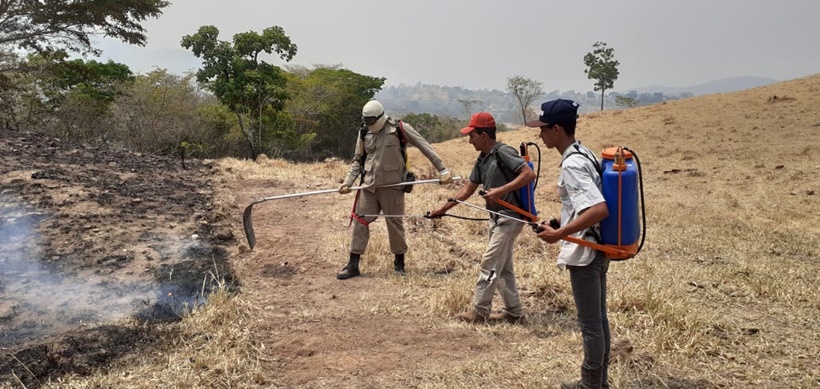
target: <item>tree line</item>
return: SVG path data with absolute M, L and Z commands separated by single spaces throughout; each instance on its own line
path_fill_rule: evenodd
M 63 138 L 100 146 L 161 154 L 212 158 L 230 156 L 254 158 L 261 153 L 274 157 L 296 160 L 319 160 L 329 157 L 349 157 L 355 140 L 355 129 L 361 125 L 361 107 L 381 89 L 386 78 L 360 74 L 339 66 L 316 66 L 276 65 L 264 59 L 272 56 L 285 63 L 292 60 L 298 49 L 281 27 L 272 26 L 259 33 L 251 31 L 235 34 L 230 41 L 220 40 L 218 28 L 204 25 L 195 32 L 182 38 L 180 44 L 202 60 L 202 66 L 194 73 L 177 75 L 160 68 L 144 74 L 134 74 L 125 64 L 71 58 L 72 54 L 95 55 L 100 53 L 91 44 L 90 35 L 101 32 L 128 43 L 143 45 L 146 39 L 142 23 L 145 19 L 159 17 L 170 2 L 158 0 L 123 0 L 115 2 L 99 2 L 6 0 L 0 5 L 0 70 L 0 126 L 14 130 L 44 132 Z M 432 143 L 456 137 L 461 120 L 453 117 L 426 113 L 407 113 L 403 119 L 412 124 Z M 520 76 L 508 78 L 508 89 L 518 102 L 522 121 L 535 114 L 528 106 L 542 94 L 541 84 Z M 590 76 L 612 81 L 617 77 L 617 61 L 614 75 L 599 72 L 601 67 L 612 66 L 611 57 L 604 57 L 604 62 L 589 64 Z M 462 107 L 466 117 L 483 102 L 465 96 L 452 103 Z M 609 89 L 613 84 L 600 81 L 595 88 Z

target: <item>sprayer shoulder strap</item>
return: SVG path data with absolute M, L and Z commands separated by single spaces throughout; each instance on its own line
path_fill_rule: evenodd
M 397 130 L 396 134 L 399 138 L 402 156 L 406 164 L 408 159 L 406 150 L 407 138 L 406 134 L 404 130 L 403 123 L 401 120 L 397 120 L 396 125 Z
M 498 151 L 492 154 L 494 155 L 497 162 L 498 168 L 504 176 L 507 182 L 512 182 L 516 177 L 510 177 L 508 171 L 514 174 L 516 173 L 504 163 L 502 158 L 499 155 Z M 513 191 L 515 199 L 519 206 L 523 204 L 522 200 L 520 197 L 518 190 Z
M 364 167 L 367 156 L 367 150 L 364 145 L 365 139 L 366 134 L 368 130 L 367 126 L 363 125 L 359 131 L 359 137 L 361 144 L 362 149 L 362 153 L 359 162 L 359 182 L 361 186 L 364 181 L 364 171 L 365 167 Z M 355 206 L 355 200 L 354 203 Z
M 577 143 L 572 146 L 576 149 L 570 153 L 562 159 L 560 166 L 562 166 L 565 160 L 569 158 L 574 155 L 581 155 L 591 162 L 595 168 L 600 177 L 603 173 L 603 169 L 599 162 L 594 158 L 590 156 L 591 152 L 585 152 L 581 150 L 581 146 Z M 585 151 L 589 151 L 589 150 L 584 147 Z
M 403 123 L 401 120 L 397 120 L 396 123 L 396 127 L 398 131 L 396 131 L 396 133 L 399 138 L 401 146 L 404 150 L 406 147 L 407 141 L 407 137 L 405 132 L 404 130 Z
M 561 167 L 564 161 L 574 155 L 581 155 L 591 162 L 595 168 L 599 176 L 602 176 L 603 172 L 602 166 L 600 164 L 594 157 L 590 157 L 591 151 L 584 147 L 585 152 L 581 150 L 581 146 L 577 143 L 572 146 L 576 149 L 570 153 L 565 157 L 561 160 Z M 599 230 L 600 226 L 601 225 L 595 226 L 589 228 L 584 232 L 584 236 L 588 236 L 594 239 L 595 243 L 601 243 L 602 241 Z M 570 218 L 570 220 L 575 217 L 575 213 L 573 213 Z

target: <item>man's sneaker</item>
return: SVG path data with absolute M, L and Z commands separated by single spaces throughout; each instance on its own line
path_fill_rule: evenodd
M 561 386 L 560 384 L 561 389 L 582 389 L 582 385 L 580 380 L 576 381 L 567 381 L 561 382 Z
M 469 311 L 457 314 L 455 317 L 463 321 L 471 323 L 485 323 L 487 320 L 487 318 L 477 313 L 474 309 L 469 310 Z
M 488 320 L 495 321 L 504 321 L 511 324 L 519 324 L 523 325 L 526 324 L 526 318 L 524 315 L 518 316 L 512 316 L 506 312 L 501 313 L 491 313 Z

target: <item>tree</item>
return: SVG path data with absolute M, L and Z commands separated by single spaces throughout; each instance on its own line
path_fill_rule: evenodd
M 22 61 L 19 55 L 11 51 L 0 48 L 0 128 L 11 129 L 19 129 L 19 123 L 17 119 L 17 113 L 20 103 L 20 88 L 19 84 L 20 74 L 20 69 Z
M 319 159 L 331 156 L 349 157 L 355 143 L 356 130 L 362 125 L 361 113 L 362 106 L 380 90 L 386 79 L 364 75 L 336 66 L 325 66 L 321 65 L 310 69 L 303 67 L 291 67 L 289 75 L 288 91 L 291 98 L 287 101 L 285 110 L 293 128 L 300 137 L 296 140 L 306 146 L 303 153 L 293 153 L 284 156 L 302 159 L 310 158 Z
M 297 47 L 279 26 L 265 28 L 261 35 L 252 31 L 233 35 L 233 43 L 217 40 L 219 32 L 215 26 L 201 26 L 196 34 L 183 36 L 181 44 L 184 48 L 189 49 L 198 57 L 204 59 L 203 67 L 197 71 L 197 80 L 213 92 L 219 101 L 228 106 L 237 117 L 241 130 L 247 141 L 251 158 L 255 159 L 266 127 L 283 108 L 288 95 L 286 91 L 287 79 L 285 72 L 281 68 L 260 59 L 261 53 L 276 54 L 284 61 L 289 61 L 296 55 Z M 256 125 L 258 139 L 254 139 L 254 125 Z M 246 115 L 249 119 L 247 126 L 244 121 Z
M 17 77 L 16 82 L 19 88 L 19 105 L 17 109 L 21 112 L 20 123 L 35 131 L 49 133 L 71 140 L 93 143 L 103 140 L 109 130 L 109 109 L 111 104 L 134 79 L 132 72 L 126 65 L 110 61 L 104 63 L 91 60 L 87 61 L 80 59 L 65 61 L 65 54 L 49 55 L 31 54 L 26 62 L 21 65 L 21 77 Z
M 130 44 L 144 45 L 146 40 L 145 31 L 141 23 L 148 18 L 158 18 L 162 13 L 162 9 L 170 5 L 169 1 L 157 0 L 79 1 L 75 0 L 0 0 L 0 46 L 11 46 L 24 50 L 42 53 L 60 51 L 99 54 L 99 50 L 93 48 L 91 44 L 91 36 L 100 34 L 120 40 Z
M 429 143 L 435 143 L 457 138 L 462 135 L 457 131 L 464 126 L 464 120 L 454 118 L 448 116 L 425 113 L 413 113 L 404 115 L 402 120 L 411 124 Z
M 594 51 L 587 53 L 584 57 L 584 62 L 587 67 L 584 71 L 589 79 L 597 80 L 594 86 L 594 91 L 601 91 L 601 111 L 604 107 L 604 92 L 608 89 L 612 89 L 619 75 L 618 67 L 621 63 L 614 59 L 614 48 L 607 48 L 606 43 L 598 41 L 593 46 Z
M 471 116 L 475 107 L 480 105 L 484 103 L 483 101 L 475 99 L 460 98 L 456 100 L 463 105 L 466 116 L 469 119 Z
M 617 96 L 616 95 L 615 100 L 616 105 L 620 106 L 624 106 L 630 108 L 636 107 L 639 103 L 639 101 L 635 98 L 633 98 L 625 96 Z
M 104 104 L 110 103 L 117 96 L 121 93 L 120 85 L 134 80 L 133 74 L 127 65 L 114 62 L 110 60 L 106 63 L 99 62 L 92 60 L 87 61 L 80 59 L 65 61 L 60 58 L 53 60 L 36 55 L 32 55 L 28 61 L 35 67 L 45 71 L 40 72 L 43 76 L 38 81 L 38 88 L 47 99 L 57 103 L 71 92 L 86 96 L 92 101 Z
M 526 126 L 527 116 L 527 110 L 530 104 L 539 96 L 544 94 L 541 83 L 537 81 L 521 76 L 507 77 L 507 90 L 515 97 L 519 104 L 520 111 L 522 116 L 522 124 Z

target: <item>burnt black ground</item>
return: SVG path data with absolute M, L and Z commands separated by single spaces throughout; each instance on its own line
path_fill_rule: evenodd
M 148 322 L 178 320 L 189 306 L 204 302 L 208 293 L 219 281 L 237 289 L 225 247 L 235 242 L 224 216 L 218 211 L 213 194 L 214 166 L 208 162 L 187 159 L 185 165 L 172 158 L 122 151 L 103 150 L 40 134 L 0 131 L 0 383 L 24 384 L 29 388 L 38 386 L 44 381 L 70 372 L 84 374 L 145 347 L 158 347 L 152 325 L 138 329 L 124 324 L 129 317 Z

